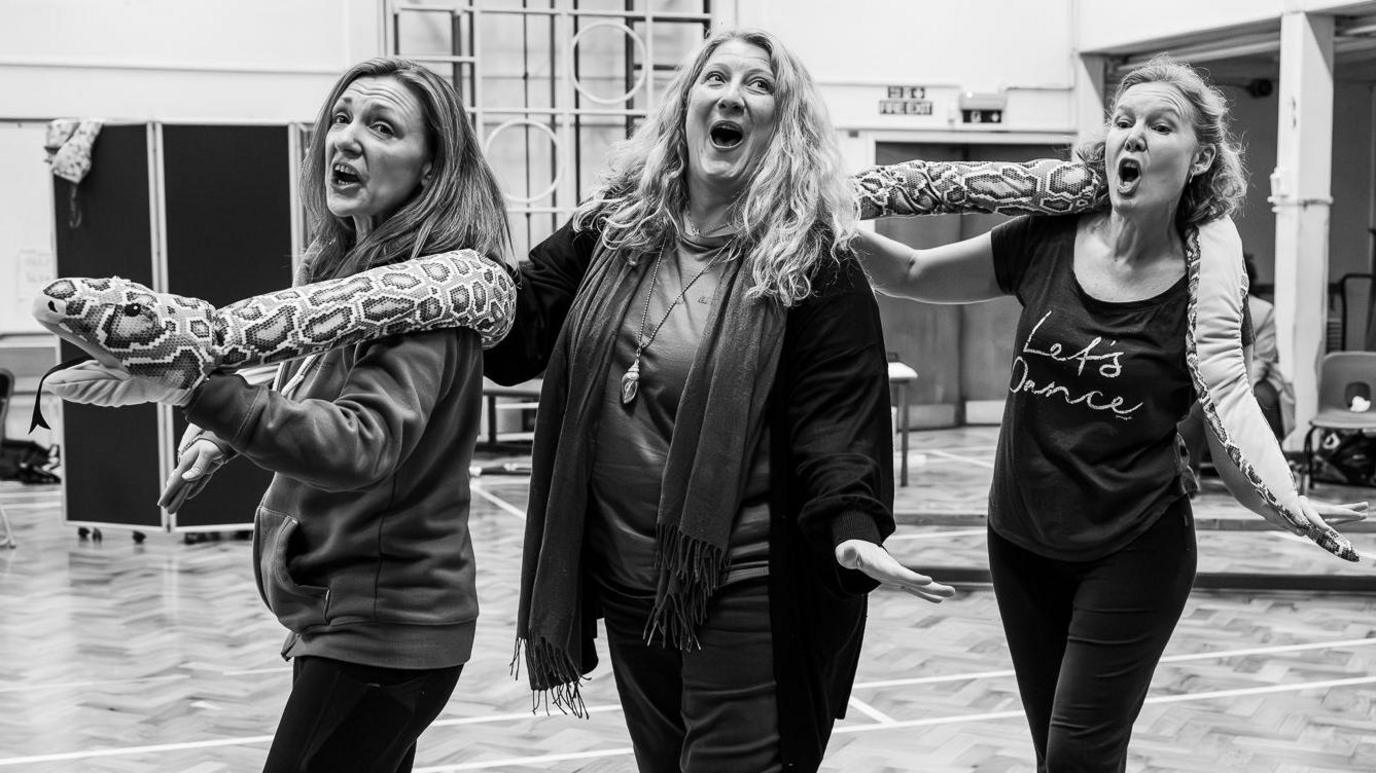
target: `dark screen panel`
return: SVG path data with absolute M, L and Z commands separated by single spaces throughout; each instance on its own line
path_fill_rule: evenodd
M 117 275 L 152 285 L 152 247 L 146 126 L 105 126 L 93 146 L 91 169 L 78 187 L 55 177 L 54 183 L 57 266 L 59 276 L 94 277 Z M 150 527 L 161 524 L 161 515 L 156 505 L 160 487 L 156 407 L 149 405 L 110 409 L 68 404 L 64 408 L 63 450 L 66 474 L 67 520 Z M 64 342 L 61 353 L 64 360 L 82 355 L 78 349 Z
M 165 200 L 169 291 L 200 298 L 222 306 L 245 297 L 291 286 L 291 233 L 288 129 L 284 126 L 163 126 Z M 259 499 L 272 475 L 243 459 L 238 459 L 218 471 L 197 497 L 187 502 L 175 517 L 178 528 L 250 524 Z M 179 438 L 187 423 L 178 415 L 175 420 L 174 440 Z
M 291 286 L 291 228 L 288 131 L 284 126 L 163 126 L 163 146 L 169 292 L 201 298 L 220 305 L 264 292 Z

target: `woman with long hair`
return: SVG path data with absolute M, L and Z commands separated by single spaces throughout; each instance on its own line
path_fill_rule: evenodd
M 612 155 L 605 181 L 568 224 L 535 248 L 521 270 L 522 285 L 513 332 L 486 356 L 486 373 L 498 382 L 517 383 L 545 372 L 537 424 L 517 631 L 533 687 L 580 714 L 579 681 L 597 662 L 592 638 L 598 616 L 605 620 L 613 671 L 641 771 L 816 769 L 835 719 L 845 708 L 860 649 L 868 592 L 883 580 L 937 603 L 953 591 L 899 565 L 879 544 L 892 530 L 893 465 L 886 355 L 874 296 L 850 249 L 857 213 L 823 104 L 802 64 L 768 32 L 729 31 L 714 35 L 676 77 L 655 113 Z
M 1286 529 L 1307 534 L 1333 553 L 1355 560 L 1355 552 L 1323 519 L 1359 518 L 1364 505 L 1348 507 L 1311 502 L 1297 495 L 1288 474 L 1273 472 L 1279 451 L 1249 393 L 1234 401 L 1220 385 L 1219 364 L 1248 344 L 1238 304 L 1243 295 L 1240 243 L 1228 218 L 1246 191 L 1240 152 L 1230 133 L 1223 95 L 1188 65 L 1161 58 L 1127 73 L 1113 97 L 1104 137 L 1080 151 L 1090 176 L 1107 181 L 1108 207 L 1066 217 L 1020 217 L 974 239 L 919 251 L 869 233 L 855 243 L 877 286 L 885 293 L 932 302 L 972 302 L 1012 293 L 1022 305 L 989 505 L 989 558 L 995 591 L 1041 771 L 1123 771 L 1132 724 L 1143 704 L 1151 676 L 1187 600 L 1197 566 L 1193 522 L 1175 430 L 1198 393 L 1207 410 L 1216 459 L 1253 471 L 1232 489 L 1242 502 Z M 1226 269 L 1236 263 L 1231 287 L 1221 287 Z
M 162 500 L 174 509 L 230 453 L 276 472 L 255 517 L 254 550 L 260 594 L 288 632 L 282 655 L 293 661 L 293 684 L 266 762 L 265 771 L 410 771 L 418 737 L 444 707 L 471 652 L 477 614 L 474 555 L 468 528 L 470 497 L 468 471 L 480 424 L 482 349 L 474 330 L 452 328 L 393 336 L 325 352 L 283 367 L 275 389 L 218 373 L 194 391 L 184 411 L 194 426 Z M 316 234 L 298 274 L 303 283 L 334 279 L 424 256 L 469 250 L 499 262 L 508 244 L 503 200 L 458 95 L 450 84 L 416 62 L 380 57 L 356 65 L 341 76 L 320 108 L 300 185 Z

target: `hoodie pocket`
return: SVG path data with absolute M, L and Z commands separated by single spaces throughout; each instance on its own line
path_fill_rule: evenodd
M 327 624 L 327 612 L 330 593 L 327 587 L 298 584 L 290 575 L 287 564 L 288 548 L 292 537 L 299 525 L 296 518 L 259 506 L 254 538 L 255 578 L 261 596 L 268 607 L 285 627 L 298 633 Z

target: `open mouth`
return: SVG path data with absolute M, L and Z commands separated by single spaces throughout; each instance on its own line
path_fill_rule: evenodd
M 1119 193 L 1127 195 L 1136 191 L 1141 179 L 1141 164 L 1135 159 L 1121 159 L 1117 167 L 1117 189 Z
M 33 315 L 42 327 L 80 349 L 86 354 L 102 364 L 111 367 L 120 367 L 120 362 L 107 351 L 97 346 L 92 345 L 79 336 L 61 326 L 61 322 L 67 318 L 64 302 L 39 296 L 34 302 Z
M 721 150 L 730 150 L 736 148 L 744 141 L 744 131 L 740 126 L 731 122 L 719 122 L 711 126 L 709 134 L 713 146 Z
M 342 186 L 355 185 L 360 184 L 362 180 L 361 176 L 353 168 L 341 163 L 334 163 L 331 168 L 331 182 L 336 185 Z

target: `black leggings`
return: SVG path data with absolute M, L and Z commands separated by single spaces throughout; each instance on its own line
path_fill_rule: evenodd
M 418 736 L 436 718 L 453 692 L 463 666 L 429 670 L 405 670 L 365 666 L 319 657 L 298 657 L 293 660 L 293 684 L 264 767 L 264 773 L 410 773 Z
M 767 578 L 757 578 L 720 587 L 710 600 L 706 619 L 697 631 L 701 648 L 687 652 L 644 642 L 644 629 L 653 601 L 652 595 L 629 595 L 603 588 L 602 595 L 611 662 L 640 773 L 716 773 L 723 770 L 761 773 L 782 770 Z
M 1152 527 L 1124 548 L 1098 560 L 1078 562 L 1047 559 L 1017 546 L 989 530 L 988 543 L 993 584 L 1036 752 L 1039 771 L 1124 771 L 1132 726 L 1144 702 L 1153 672 L 1182 612 L 1194 578 L 1197 555 L 1190 503 L 1184 496 L 1171 505 Z

